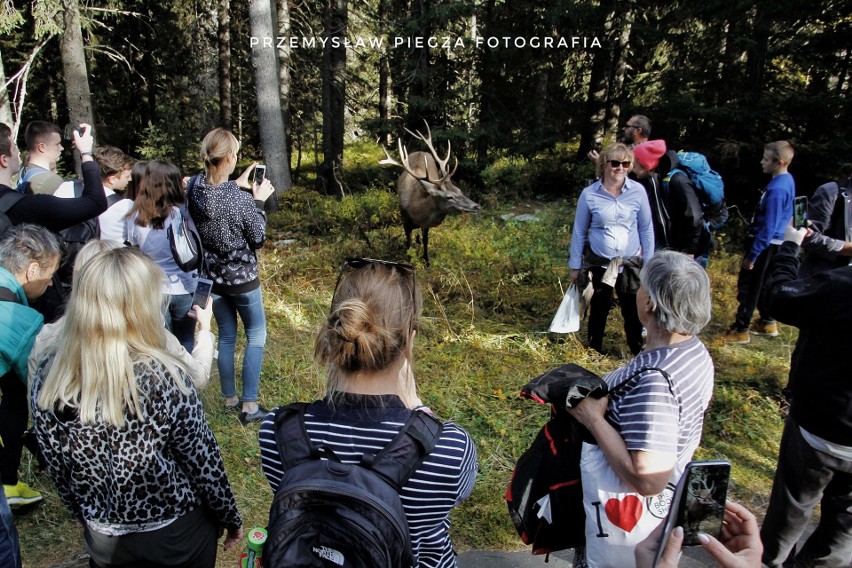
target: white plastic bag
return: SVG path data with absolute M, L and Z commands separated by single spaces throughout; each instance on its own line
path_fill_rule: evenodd
M 555 333 L 571 333 L 580 330 L 581 311 L 581 307 L 579 290 L 575 284 L 571 284 L 568 288 L 548 331 Z

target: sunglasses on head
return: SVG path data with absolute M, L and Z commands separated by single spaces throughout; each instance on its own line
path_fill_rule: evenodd
M 631 166 L 632 162 L 631 161 L 609 160 L 609 163 L 612 168 L 617 168 L 620 166 L 625 169 L 627 169 Z
M 359 270 L 371 265 L 380 265 L 392 268 L 400 272 L 405 275 L 410 275 L 412 282 L 411 290 L 412 298 L 414 298 L 414 286 L 416 281 L 414 277 L 416 267 L 408 263 L 396 262 L 384 260 L 368 258 L 346 258 L 342 263 L 335 286 L 332 302 L 333 307 L 337 291 L 344 273 L 348 270 Z
M 627 123 L 625 126 L 625 128 L 631 128 L 636 129 L 641 128 L 637 125 L 635 125 Z

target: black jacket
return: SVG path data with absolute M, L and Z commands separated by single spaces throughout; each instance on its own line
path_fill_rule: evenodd
M 668 237 L 669 248 L 686 253 L 694 257 L 707 254 L 710 250 L 710 239 L 709 230 L 705 227 L 702 206 L 695 187 L 689 177 L 684 172 L 678 172 L 671 176 L 667 184 L 664 181 L 664 194 L 666 198 L 666 207 L 670 220 L 670 229 Z M 669 150 L 660 162 L 659 171 L 665 172 L 664 179 L 669 177 L 669 173 L 674 169 L 680 167 L 680 162 L 676 152 Z
M 806 254 L 800 267 L 800 277 L 804 278 L 823 271 L 849 264 L 850 258 L 837 255 L 847 241 L 852 241 L 852 180 L 848 178 L 839 182 L 830 182 L 822 185 L 815 191 L 808 204 L 808 219 L 816 232 L 802 244 Z
M 791 362 L 789 387 L 792 391 L 791 416 L 805 430 L 830 442 L 852 447 L 852 375 L 846 355 L 852 342 L 852 267 L 843 267 L 821 273 L 809 278 L 798 279 L 798 246 L 786 241 L 780 247 L 769 269 L 765 285 L 769 312 L 779 321 L 800 328 L 800 335 L 796 347 L 796 354 Z

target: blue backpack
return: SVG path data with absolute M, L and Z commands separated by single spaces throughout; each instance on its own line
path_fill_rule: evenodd
M 664 186 L 667 192 L 670 179 L 677 173 L 683 173 L 687 175 L 697 190 L 699 199 L 701 203 L 705 223 L 711 231 L 721 228 L 727 221 L 729 216 L 725 202 L 724 183 L 721 175 L 712 169 L 704 155 L 697 152 L 680 151 L 677 155 L 680 161 L 680 167 L 671 170 L 663 180 Z

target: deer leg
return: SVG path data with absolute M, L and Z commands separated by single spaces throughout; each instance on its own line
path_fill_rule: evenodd
M 423 244 L 423 256 L 426 267 L 430 265 L 428 254 L 428 235 L 429 227 L 422 227 L 421 229 Z

